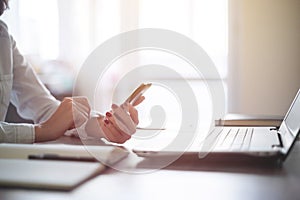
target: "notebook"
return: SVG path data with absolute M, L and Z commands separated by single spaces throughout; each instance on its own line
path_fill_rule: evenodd
M 95 176 L 102 172 L 105 168 L 104 164 L 93 162 L 86 162 L 64 161 L 31 160 L 19 159 L 0 159 L 0 186 L 5 187 L 31 188 L 38 189 L 66 190 L 70 190 L 76 187 L 82 183 Z
M 129 153 L 127 150 L 121 147 L 113 146 L 97 146 L 91 145 L 87 146 L 81 145 L 55 144 L 12 144 L 4 143 L 0 145 L 0 158 L 22 159 L 26 159 L 30 158 L 32 159 L 55 160 L 62 160 L 93 161 L 100 161 L 107 165 L 112 165 L 122 159 L 126 157 Z
M 216 127 L 208 133 L 204 140 L 196 141 L 187 149 L 183 149 L 171 147 L 167 147 L 162 149 L 146 148 L 134 148 L 134 151 L 137 155 L 145 157 L 159 158 L 164 157 L 165 160 L 170 161 L 178 156 L 187 155 L 193 156 L 197 159 L 216 160 L 221 159 L 226 161 L 226 159 L 235 160 L 233 159 L 242 160 L 250 160 L 250 159 L 267 161 L 272 160 L 278 163 L 282 163 L 287 157 L 298 137 L 300 128 L 300 90 L 299 90 L 283 120 L 279 128 L 277 129 L 273 127 L 236 127 L 232 126 L 220 127 Z M 171 158 L 168 160 L 167 157 Z
M 54 144 L 0 144 L 0 186 L 45 189 L 66 190 L 70 190 L 93 177 L 101 173 L 107 165 L 109 166 L 114 164 L 124 158 L 128 155 L 128 151 L 120 147 L 110 146 L 86 146 L 76 145 Z

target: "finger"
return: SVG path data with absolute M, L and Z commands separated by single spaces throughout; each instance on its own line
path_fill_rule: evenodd
M 129 105 L 129 112 L 130 116 L 135 124 L 137 125 L 139 122 L 138 115 L 138 111 L 131 105 Z
M 123 131 L 120 127 L 119 129 L 118 123 L 115 120 L 115 119 L 112 114 L 111 112 L 107 112 L 106 115 L 106 117 L 109 121 L 115 128 L 124 139 L 125 137 L 125 140 L 127 140 L 131 138 L 131 137 L 130 133 L 126 132 L 129 130 L 125 130 L 124 132 L 124 129 L 127 129 L 123 127 Z
M 108 124 L 107 124 L 103 122 L 102 130 L 103 130 L 104 137 L 109 141 L 113 142 L 117 140 L 117 135 L 116 137 L 109 128 Z
M 143 96 L 141 96 L 131 105 L 135 106 L 139 105 L 141 103 L 145 100 L 145 97 Z
M 114 131 L 113 133 L 113 129 L 112 131 L 109 124 L 105 119 L 104 117 L 103 119 L 99 120 L 101 128 L 101 129 L 103 132 L 103 136 L 108 140 L 113 142 L 117 140 L 118 137 Z
M 122 132 L 117 129 L 116 128 L 108 119 L 105 119 L 104 122 L 104 133 L 110 141 L 119 143 L 123 143 L 129 139 L 130 139 L 130 137 L 129 135 Z
M 126 110 L 116 105 L 112 105 L 113 112 L 113 118 L 114 118 L 117 125 L 122 131 L 131 135 L 136 132 L 136 126 L 132 119 L 131 118 Z M 124 107 L 123 105 L 122 107 Z
M 133 122 L 137 125 L 139 123 L 138 116 L 138 112 L 134 107 L 134 106 L 129 103 L 125 103 L 121 105 L 121 109 L 122 108 L 126 111 L 127 111 L 131 118 Z
M 111 112 L 107 112 L 106 115 L 106 119 L 109 120 L 110 123 L 120 132 L 125 132 L 126 134 L 126 127 L 122 127 L 125 126 L 121 124 L 120 126 L 120 123 L 116 122 L 115 118 L 114 118 L 112 113 Z

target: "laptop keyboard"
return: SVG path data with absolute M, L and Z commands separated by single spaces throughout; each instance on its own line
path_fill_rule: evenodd
M 277 133 L 276 131 L 270 131 L 270 127 L 215 127 L 210 133 L 200 144 L 202 151 L 212 151 L 210 150 L 219 151 L 253 151 L 268 150 L 272 149 L 272 146 L 280 144 Z
M 220 141 L 220 147 L 224 149 L 237 150 L 245 149 L 243 150 L 245 150 L 249 148 L 251 141 L 253 132 L 253 128 L 241 128 L 235 129 L 237 128 L 232 128 L 227 131 L 227 134 L 222 134 L 224 135 Z
M 215 127 L 217 128 L 213 129 L 203 142 L 204 148 L 206 147 L 204 146 L 211 148 L 213 145 L 216 150 L 228 150 L 232 151 L 245 150 L 249 149 L 251 142 L 254 130 L 253 128 L 246 128 L 240 127 L 242 128 L 222 127 Z

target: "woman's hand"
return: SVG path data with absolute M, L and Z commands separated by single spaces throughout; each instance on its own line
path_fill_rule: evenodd
M 108 140 L 112 142 L 119 143 L 123 143 L 129 139 L 130 139 L 132 134 L 136 133 L 136 127 L 139 122 L 138 117 L 138 113 L 136 109 L 133 107 L 139 104 L 145 99 L 142 95 L 136 102 L 134 105 L 128 104 L 130 103 L 125 103 L 120 106 L 118 106 L 114 104 L 112 106 L 112 110 L 109 112 L 107 112 L 105 118 L 104 116 L 98 117 L 98 122 L 103 132 L 104 137 Z
M 53 140 L 63 135 L 66 131 L 80 126 L 89 119 L 90 111 L 90 106 L 86 97 L 75 97 L 71 98 L 69 97 L 63 99 L 63 100 L 57 109 L 51 117 L 46 121 L 40 124 L 35 126 L 35 142 L 39 142 Z

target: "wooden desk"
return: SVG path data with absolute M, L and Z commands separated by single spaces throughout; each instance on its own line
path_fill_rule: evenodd
M 134 155 L 130 156 L 115 166 L 128 171 L 138 171 L 144 173 L 127 173 L 118 171 L 114 169 L 107 169 L 104 174 L 100 175 L 69 192 L 34 190 L 11 188 L 0 188 L 0 200 L 22 200 L 29 199 L 33 200 L 50 199 L 70 199 L 74 200 L 81 199 L 87 200 L 92 199 L 139 199 L 217 199 L 228 199 L 232 200 L 236 199 L 240 200 L 253 199 L 300 199 L 300 144 L 298 141 L 293 151 L 282 167 L 258 166 L 208 166 L 200 165 L 195 161 L 191 161 L 177 162 L 167 168 L 159 170 L 153 170 L 156 168 L 152 164 Z

